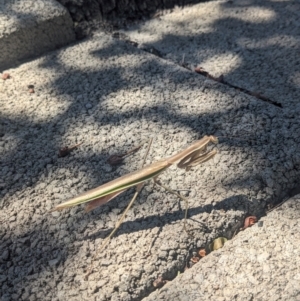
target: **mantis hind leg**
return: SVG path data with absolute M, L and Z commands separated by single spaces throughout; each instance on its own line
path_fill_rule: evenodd
M 112 237 L 116 232 L 122 223 L 125 218 L 128 211 L 131 207 L 135 201 L 144 184 L 144 182 L 140 183 L 136 186 L 136 191 L 133 197 L 123 213 L 121 217 L 117 222 L 114 228 L 107 238 L 106 238 L 101 246 L 95 253 L 92 259 L 92 262 L 87 272 L 84 277 L 85 280 L 87 280 L 89 275 L 93 272 L 94 266 L 93 262 L 95 259 L 97 254 L 101 252 L 106 246 L 109 242 Z M 149 142 L 147 150 L 143 160 L 142 166 L 142 168 L 144 164 L 149 151 L 152 143 L 152 137 Z
M 191 234 L 188 230 L 186 224 L 187 226 L 187 217 L 189 205 L 188 203 L 188 199 L 184 197 L 170 188 L 162 184 L 158 181 L 157 177 L 156 177 L 154 178 L 153 179 L 154 183 L 163 188 L 169 192 L 175 195 L 181 199 L 185 202 L 185 206 L 184 223 L 184 228 L 185 232 L 189 235 L 191 235 Z
M 141 184 L 137 185 L 136 191 L 133 197 L 130 202 L 127 206 L 121 217 L 116 223 L 114 228 L 107 238 L 106 237 L 103 243 L 99 249 L 95 253 L 92 260 L 93 262 L 96 257 L 96 255 L 100 253 L 107 245 L 112 237 L 116 232 L 119 228 L 125 218 L 128 211 L 131 207 L 136 199 L 139 193 L 143 186 L 143 183 L 139 183 Z M 90 267 L 84 277 L 86 281 L 88 278 L 88 277 L 93 271 L 94 266 L 93 263 L 92 263 Z

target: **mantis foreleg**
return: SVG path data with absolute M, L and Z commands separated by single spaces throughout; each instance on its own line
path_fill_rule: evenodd
M 186 225 L 188 209 L 188 199 L 179 194 L 170 188 L 162 184 L 155 178 L 154 179 L 154 183 L 163 188 L 169 192 L 176 195 L 177 196 L 183 200 L 184 200 L 185 204 L 185 208 L 184 223 L 184 229 L 190 236 L 190 234 L 187 229 Z

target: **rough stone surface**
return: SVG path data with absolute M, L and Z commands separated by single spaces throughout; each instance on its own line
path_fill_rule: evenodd
M 120 26 L 139 20 L 156 15 L 163 14 L 163 11 L 170 10 L 176 6 L 180 6 L 182 7 L 194 3 L 198 3 L 202 0 L 169 0 L 165 1 L 155 0 L 119 0 L 117 1 L 111 0 L 57 0 L 67 8 L 70 13 L 75 24 L 76 33 L 80 36 L 82 33 L 82 29 L 85 33 L 88 33 L 88 27 L 93 27 L 99 25 L 99 23 L 103 25 Z
M 172 300 L 176 301 L 193 300 L 218 300 L 222 301 L 233 300 L 267 300 L 300 300 L 300 264 L 299 253 L 300 229 L 299 225 L 300 211 L 300 196 L 299 194 L 261 219 L 262 227 L 257 224 L 245 230 L 226 243 L 223 248 L 211 253 L 190 269 L 172 281 L 143 300 L 144 301 Z
M 75 40 L 73 27 L 73 23 L 67 10 L 57 2 L 53 0 L 0 0 L 0 47 L 1 51 L 0 60 L 0 71 L 6 68 L 16 65 L 21 60 L 27 59 L 31 57 L 35 57 L 41 54 L 65 45 Z
M 281 109 L 210 80 L 99 32 L 94 38 L 48 55 L 14 69 L 7 70 L 13 77 L 2 82 L 0 91 L 1 111 L 0 146 L 1 158 L 0 167 L 1 207 L 0 250 L 1 300 L 140 300 L 154 290 L 153 282 L 159 276 L 171 281 L 183 269 L 191 251 L 206 245 L 219 236 L 231 237 L 241 226 L 248 215 L 262 216 L 267 208 L 283 198 L 299 183 L 300 157 L 298 147 L 300 140 L 299 106 Z M 105 205 L 87 214 L 79 207 L 59 212 L 48 213 L 51 208 L 70 197 L 139 168 L 146 148 L 126 159 L 123 165 L 111 168 L 106 161 L 111 154 L 125 152 L 153 136 L 154 142 L 146 163 L 174 154 L 206 134 L 214 134 L 220 137 L 219 152 L 214 159 L 188 172 L 172 167 L 160 176 L 161 182 L 175 189 L 188 189 L 180 192 L 189 198 L 188 228 L 193 236 L 189 236 L 183 231 L 184 202 L 156 187 L 147 184 L 116 235 L 101 254 L 96 253 L 103 240 L 113 228 L 132 195 L 131 190 Z M 65 146 L 70 146 L 83 141 L 82 145 L 68 156 L 58 159 L 58 150 Z M 95 267 L 87 282 L 84 275 L 92 261 Z M 259 260 L 268 260 L 269 253 L 267 246 Z M 35 93 L 28 93 L 27 85 L 34 85 Z
M 131 41 L 139 43 L 141 48 L 155 49 L 161 56 L 179 64 L 184 64 L 191 67 L 200 66 L 216 78 L 223 74 L 225 80 L 231 84 L 260 94 L 283 105 L 292 107 L 300 101 L 300 61 L 299 57 L 300 45 L 300 1 L 286 1 L 234 0 L 232 1 L 213 1 L 199 4 L 182 9 L 178 8 L 171 13 L 136 25 L 124 31 Z

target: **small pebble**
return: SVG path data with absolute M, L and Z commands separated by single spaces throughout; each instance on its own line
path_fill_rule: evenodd
M 257 223 L 258 227 L 263 227 L 263 221 L 260 221 Z
M 2 79 L 5 80 L 12 78 L 11 77 L 9 73 L 3 73 L 2 75 Z

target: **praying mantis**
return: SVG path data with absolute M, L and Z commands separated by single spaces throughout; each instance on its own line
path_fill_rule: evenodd
M 179 162 L 176 167 L 186 169 L 187 172 L 191 167 L 207 161 L 214 157 L 217 152 L 217 150 L 207 151 L 207 147 L 209 143 L 218 143 L 217 137 L 213 136 L 204 136 L 202 139 L 198 140 L 184 150 L 168 158 L 160 160 L 147 166 L 116 179 L 71 199 L 63 203 L 56 206 L 52 211 L 60 210 L 81 204 L 88 203 L 86 207 L 86 211 L 89 211 L 108 202 L 131 187 L 136 186 L 148 180 L 152 179 L 156 180 L 159 175 L 169 167 L 179 160 Z
M 112 231 L 98 250 L 97 253 L 103 250 L 106 245 L 122 223 L 128 211 L 134 202 L 144 183 L 148 180 L 153 179 L 155 183 L 184 200 L 186 205 L 185 211 L 184 228 L 186 231 L 186 224 L 188 205 L 188 200 L 168 187 L 161 184 L 157 181 L 158 176 L 164 171 L 178 161 L 177 167 L 184 169 L 187 171 L 195 165 L 206 162 L 215 156 L 217 152 L 217 150 L 208 151 L 207 148 L 210 143 L 218 144 L 218 138 L 214 136 L 205 136 L 201 139 L 196 141 L 184 150 L 168 158 L 160 160 L 147 166 L 143 167 L 147 154 L 149 151 L 152 140 L 150 142 L 141 169 L 130 173 L 84 193 L 56 206 L 52 211 L 60 210 L 82 204 L 87 203 L 86 207 L 86 211 L 89 211 L 108 202 L 131 187 L 137 186 L 135 194 Z M 86 279 L 93 269 L 93 263 L 84 278 Z M 92 261 L 95 259 L 96 253 L 95 253 Z

